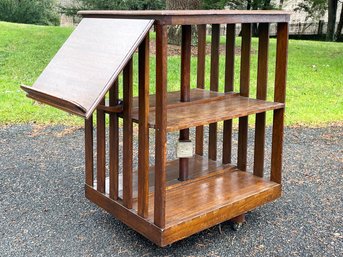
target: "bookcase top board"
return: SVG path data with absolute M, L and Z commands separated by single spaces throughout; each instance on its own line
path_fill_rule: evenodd
M 141 19 L 106 19 L 96 18 L 94 19 L 84 18 L 60 49 L 39 77 L 32 87 L 22 85 L 22 89 L 27 92 L 27 96 L 38 101 L 45 103 L 85 118 L 89 118 L 106 93 L 145 36 L 149 31 L 154 21 Z
M 154 19 L 155 23 L 169 25 L 183 25 L 206 24 L 252 23 L 289 22 L 291 12 L 275 10 L 159 10 L 137 11 L 100 10 L 88 10 L 86 11 L 79 11 L 78 14 L 84 17 L 94 17 L 109 18 L 142 19 Z

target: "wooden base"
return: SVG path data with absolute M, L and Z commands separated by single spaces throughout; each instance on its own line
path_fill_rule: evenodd
M 281 195 L 281 185 L 239 170 L 231 165 L 220 165 L 213 161 L 208 161 L 200 156 L 196 156 L 190 159 L 191 171 L 191 179 L 183 182 L 176 182 L 173 175 L 167 176 L 168 184 L 166 196 L 166 225 L 164 229 L 157 227 L 153 222 L 153 213 L 154 195 L 152 189 L 149 195 L 149 207 L 148 218 L 145 219 L 137 214 L 137 197 L 133 202 L 133 209 L 127 209 L 122 204 L 122 200 L 115 201 L 109 198 L 108 194 L 99 193 L 96 189 L 86 185 L 86 197 L 147 238 L 160 246 L 165 246 L 203 230 L 225 221 L 229 220 L 277 198 Z M 178 166 L 172 161 L 167 164 L 167 174 L 174 174 Z

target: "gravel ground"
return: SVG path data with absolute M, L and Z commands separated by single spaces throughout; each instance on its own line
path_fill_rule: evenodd
M 276 201 L 261 207 L 247 214 L 247 224 L 238 232 L 233 232 L 227 222 L 197 234 L 163 249 L 156 246 L 84 198 L 83 185 L 84 178 L 83 143 L 83 130 L 59 126 L 49 127 L 39 127 L 32 125 L 0 127 L 0 256 L 182 256 L 343 256 L 343 229 L 342 224 L 343 202 L 343 155 L 342 151 L 343 139 L 343 127 L 335 126 L 323 128 L 286 128 L 284 155 L 283 197 Z M 170 135 L 169 141 L 175 139 L 176 135 Z M 175 154 L 169 151 L 169 159 Z M 267 139 L 270 143 L 270 128 Z M 249 145 L 253 143 L 251 134 Z M 270 155 L 270 147 L 265 154 Z

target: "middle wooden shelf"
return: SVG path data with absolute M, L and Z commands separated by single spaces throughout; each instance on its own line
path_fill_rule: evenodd
M 246 116 L 271 110 L 285 108 L 283 103 L 265 101 L 241 96 L 237 93 L 232 92 L 226 93 L 222 93 L 195 88 L 190 90 L 190 102 L 180 102 L 180 91 L 168 92 L 167 97 L 168 101 L 167 110 L 167 132 L 170 132 L 217 122 Z M 155 128 L 155 95 L 150 95 L 149 128 Z M 133 105 L 132 118 L 134 122 L 138 122 L 139 118 L 138 109 L 138 99 L 136 96 L 133 100 Z

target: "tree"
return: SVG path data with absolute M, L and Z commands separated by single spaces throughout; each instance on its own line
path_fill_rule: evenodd
M 340 17 L 336 32 L 335 39 L 337 41 L 339 41 L 341 39 L 342 35 L 341 36 L 343 25 L 343 5 L 342 3 Z
M 295 7 L 294 11 L 302 11 L 307 13 L 305 20 L 310 19 L 311 19 L 315 21 L 319 21 L 320 18 L 324 15 L 326 10 L 327 10 L 327 0 L 305 0 L 301 2 L 300 2 L 296 8 Z
M 73 4 L 65 6 L 60 6 L 61 12 L 69 16 L 74 16 L 80 10 L 91 10 L 89 9 L 96 10 L 144 10 L 165 9 L 165 0 L 128 0 L 124 1 L 120 0 L 76 0 Z
M 328 0 L 328 21 L 326 39 L 328 41 L 332 41 L 334 40 L 334 36 L 336 19 L 337 8 L 338 0 Z
M 55 0 L 0 0 L 0 20 L 11 22 L 24 23 L 46 25 L 59 25 L 59 16 L 56 9 Z
M 202 4 L 201 0 L 166 0 L 166 9 L 169 10 L 189 10 L 200 9 Z M 181 43 L 181 31 L 182 33 L 181 26 L 176 25 L 178 26 L 170 26 L 168 29 L 168 43 L 178 45 L 182 44 Z M 192 34 L 193 41 L 195 41 L 196 35 L 196 28 L 197 27 L 193 26 L 192 31 L 193 36 Z

